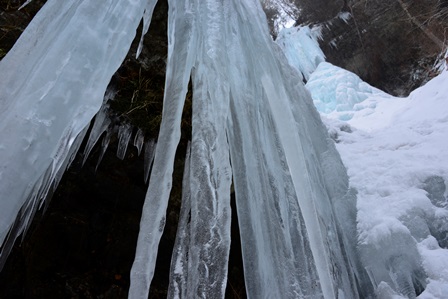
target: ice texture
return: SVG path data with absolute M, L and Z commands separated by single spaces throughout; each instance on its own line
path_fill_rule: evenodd
M 179 124 L 189 76 L 193 84 L 193 128 L 188 177 L 184 179 L 185 193 L 178 236 L 172 263 L 170 289 L 170 297 L 203 297 L 224 298 L 230 236 L 230 179 L 233 172 L 242 246 L 247 293 L 249 298 L 341 297 L 356 298 L 370 292 L 367 275 L 360 266 L 356 250 L 355 203 L 353 192 L 349 192 L 345 170 L 336 151 L 323 126 L 307 92 L 297 81 L 299 74 L 289 66 L 285 57 L 269 37 L 264 15 L 259 3 L 254 0 L 224 2 L 216 0 L 170 2 L 169 19 L 169 45 L 163 119 L 143 213 L 136 255 L 131 275 L 130 298 L 144 298 L 147 294 L 154 271 L 157 248 L 164 225 L 175 151 L 179 138 Z
M 190 235 L 191 231 L 190 227 L 191 199 L 190 184 L 191 186 L 190 175 L 190 144 L 188 144 L 186 154 L 182 187 L 182 199 L 179 217 L 178 228 L 171 261 L 170 276 L 167 298 L 187 298 L 188 286 L 188 281 L 189 255 L 188 253 L 190 244 Z
M 340 120 L 347 121 L 353 117 L 355 111 L 363 110 L 365 116 L 372 112 L 376 105 L 376 101 L 364 101 L 373 96 L 380 97 L 389 98 L 389 95 L 378 89 L 371 86 L 362 80 L 355 74 L 326 62 L 322 62 L 312 74 L 309 79 L 306 85 L 307 89 L 311 92 L 314 103 L 318 111 L 332 118 L 336 118 Z
M 86 126 L 100 107 L 107 85 L 128 51 L 146 4 L 144 0 L 67 1 L 49 0 L 35 17 L 13 47 L 0 63 L 0 196 L 1 200 L 0 215 L 0 244 L 4 244 L 6 236 L 10 232 L 8 242 L 14 242 L 16 236 L 22 232 L 34 209 L 46 195 L 49 186 L 66 160 L 76 137 Z M 1 260 L 7 255 L 2 249 Z
M 339 156 L 325 130 L 307 92 L 299 82 L 300 78 L 295 70 L 289 66 L 286 59 L 267 34 L 266 24 L 262 20 L 262 13 L 256 1 L 243 1 L 235 5 L 236 11 L 230 23 L 241 31 L 229 44 L 231 75 L 231 123 L 229 129 L 229 142 L 231 146 L 231 157 L 241 235 L 246 284 L 249 297 L 258 298 L 279 297 L 283 298 L 316 297 L 335 298 L 342 295 L 348 298 L 364 297 L 371 292 L 356 252 L 354 236 L 356 231 L 355 220 L 356 210 L 353 195 L 349 194 L 347 177 Z M 298 248 L 305 248 L 305 260 Z M 253 20 L 246 23 L 245 19 Z
M 301 73 L 306 81 L 308 81 L 311 75 L 316 69 L 321 62 L 325 61 L 325 56 L 319 46 L 318 41 L 320 34 L 320 28 L 317 26 L 311 28 L 307 26 L 299 27 L 284 28 L 280 31 L 276 41 L 283 51 L 290 65 L 294 67 L 297 71 Z

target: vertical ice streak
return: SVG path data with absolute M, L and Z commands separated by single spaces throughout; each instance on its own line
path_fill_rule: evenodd
M 188 282 L 188 289 L 187 298 L 224 298 L 227 279 L 228 260 L 230 247 L 230 222 L 231 218 L 230 199 L 231 171 L 229 157 L 229 150 L 226 133 L 226 126 L 229 107 L 229 86 L 227 82 L 227 54 L 224 45 L 226 41 L 227 2 L 219 0 L 207 0 L 198 2 L 196 14 L 198 36 L 197 45 L 197 57 L 192 78 L 193 84 L 193 100 L 192 133 L 190 176 L 191 208 L 190 239 Z
M 255 30 L 249 24 L 258 22 L 247 22 L 248 19 L 262 21 L 261 16 L 248 15 L 235 0 L 232 5 L 234 11 L 229 23 L 231 27 L 229 31 L 234 33 L 228 43 L 231 93 L 231 114 L 228 130 L 240 230 L 247 294 L 249 298 L 285 298 L 318 297 L 322 295 L 313 259 L 309 247 L 308 237 L 301 218 L 301 213 L 291 181 L 287 164 L 282 157 L 283 153 L 268 106 L 264 100 L 259 75 L 258 64 L 263 66 L 274 57 L 258 56 L 263 52 L 262 47 L 271 47 L 260 43 L 256 36 L 259 32 Z
M 41 196 L 49 184 L 41 179 L 53 181 L 57 172 L 63 164 L 77 135 L 81 132 L 99 109 L 108 83 L 128 52 L 145 5 L 144 0 L 67 1 L 49 0 L 35 17 L 11 50 L 0 63 L 0 199 L 0 245 L 3 243 L 19 212 L 28 213 L 33 210 L 21 208 L 35 206 L 36 196 Z M 14 234 L 19 234 L 25 225 L 18 225 Z M 19 221 L 28 221 L 28 215 L 22 214 Z M 12 234 L 9 240 L 13 242 L 16 236 Z M 4 254 L 0 253 L 2 259 Z
M 135 258 L 131 272 L 131 284 L 129 292 L 129 298 L 147 298 L 151 281 L 153 276 L 158 246 L 164 227 L 166 210 L 172 183 L 172 176 L 175 153 L 180 137 L 180 125 L 183 106 L 187 92 L 189 79 L 195 56 L 192 46 L 194 39 L 193 33 L 194 19 L 191 12 L 194 8 L 192 1 L 178 1 L 170 0 L 169 5 L 168 28 L 168 54 L 163 112 L 161 127 L 148 189 L 143 209 Z
M 182 186 L 182 201 L 179 216 L 178 228 L 171 261 L 170 276 L 167 298 L 187 298 L 187 290 L 189 254 L 188 254 L 190 243 L 190 214 L 191 210 L 190 173 L 190 153 L 191 145 L 188 144 L 185 162 Z
M 236 40 L 228 46 L 230 62 L 235 78 L 231 78 L 231 120 L 229 124 L 229 138 L 243 251 L 246 285 L 249 297 L 256 298 L 274 297 L 293 298 L 304 296 L 334 298 L 343 295 L 350 298 L 358 298 L 356 271 L 349 268 L 356 267 L 357 256 L 348 256 L 352 252 L 347 246 L 344 229 L 355 227 L 354 218 L 348 215 L 356 209 L 354 202 L 348 200 L 345 170 L 332 144 L 328 142 L 328 137 L 306 91 L 288 76 L 300 77 L 285 66 L 284 59 L 276 50 L 269 36 L 258 1 L 232 1 L 236 10 L 235 17 L 229 23 L 235 26 Z M 308 253 L 307 260 L 300 265 L 297 247 Z M 317 277 L 321 285 L 315 285 L 306 277 Z M 343 219 L 350 224 L 341 224 L 335 219 Z M 291 207 L 295 207 L 296 215 L 290 215 Z M 347 199 L 346 210 L 340 202 Z

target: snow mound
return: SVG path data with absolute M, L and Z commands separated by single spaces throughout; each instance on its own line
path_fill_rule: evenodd
M 334 140 L 349 174 L 351 185 L 358 190 L 358 222 L 359 244 L 364 264 L 377 288 L 378 295 L 394 292 L 409 298 L 436 298 L 445 298 L 448 293 L 448 195 L 446 187 L 448 180 L 448 72 L 444 72 L 405 98 L 392 97 L 362 82 L 356 75 L 326 63 L 321 63 L 307 84 L 316 105 Z

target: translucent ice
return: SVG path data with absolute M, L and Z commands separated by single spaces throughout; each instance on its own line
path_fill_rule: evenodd
M 11 231 L 8 243 L 13 241 L 23 230 L 37 202 L 46 197 L 47 190 L 69 155 L 75 139 L 100 108 L 107 85 L 127 53 L 147 2 L 142 0 L 69 1 L 49 0 L 35 17 L 12 49 L 0 62 L 0 196 L 0 244 L 3 244 L 8 232 Z M 2 250 L 1 259 L 5 259 L 5 254 Z
M 318 43 L 320 31 L 319 27 L 315 27 L 312 29 L 307 26 L 303 27 L 299 27 L 285 28 L 280 31 L 278 36 L 276 42 L 282 49 L 290 65 L 292 66 L 303 75 L 304 79 L 308 81 L 311 75 L 316 69 L 321 62 L 325 61 L 325 56 Z
M 375 107 L 375 102 L 364 101 L 371 96 L 391 97 L 380 90 L 373 87 L 364 82 L 355 74 L 326 62 L 322 62 L 312 74 L 309 79 L 306 85 L 307 89 L 311 92 L 314 103 L 318 111 L 331 117 L 346 121 L 353 117 L 353 111 L 358 111 L 363 109 L 370 110 Z

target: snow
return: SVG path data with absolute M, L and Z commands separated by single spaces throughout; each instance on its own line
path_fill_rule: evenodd
M 448 72 L 445 71 L 422 87 L 414 91 L 406 98 L 397 98 L 386 94 L 362 82 L 356 75 L 327 63 L 321 63 L 311 77 L 306 86 L 310 91 L 317 107 L 332 136 L 336 141 L 337 148 L 347 169 L 351 186 L 357 188 L 358 228 L 360 248 L 364 252 L 363 262 L 373 267 L 371 275 L 381 277 L 396 291 L 400 289 L 399 283 L 383 275 L 382 267 L 391 267 L 388 258 L 405 252 L 409 259 L 414 259 L 418 261 L 410 270 L 419 272 L 418 268 L 422 267 L 426 277 L 426 289 L 418 298 L 445 298 L 448 292 L 448 254 L 446 239 L 448 231 L 448 218 L 446 185 L 448 181 Z M 417 274 L 420 278 L 422 273 Z

